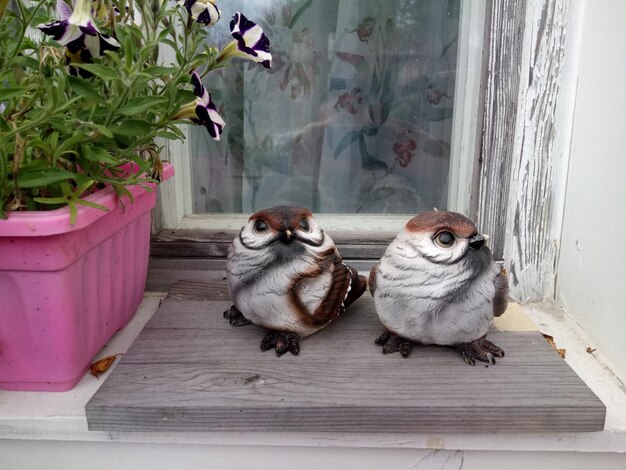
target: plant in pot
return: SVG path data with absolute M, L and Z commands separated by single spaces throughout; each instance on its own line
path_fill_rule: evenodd
M 107 0 L 0 0 L 0 388 L 16 390 L 68 390 L 75 385 L 86 371 L 94 355 L 114 333 L 130 320 L 143 297 L 147 268 L 150 228 L 150 210 L 155 204 L 154 185 L 173 174 L 172 167 L 159 158 L 164 140 L 185 138 L 178 125 L 188 123 L 204 126 L 217 141 L 225 124 L 201 79 L 236 57 L 246 58 L 270 68 L 269 42 L 259 27 L 237 12 L 230 22 L 232 40 L 221 49 L 207 43 L 209 28 L 221 17 L 214 0 L 157 1 Z

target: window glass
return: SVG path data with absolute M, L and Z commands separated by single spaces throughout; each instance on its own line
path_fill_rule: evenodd
M 273 59 L 271 71 L 247 61 L 209 74 L 204 81 L 226 122 L 221 141 L 215 142 L 200 128 L 192 128 L 193 208 L 195 213 L 249 213 L 261 208 L 281 204 L 303 205 L 318 213 L 414 213 L 421 210 L 447 207 L 448 182 L 459 27 L 460 0 L 262 0 L 221 2 L 222 20 L 215 26 L 227 31 L 233 11 L 240 11 L 261 26 L 270 40 Z

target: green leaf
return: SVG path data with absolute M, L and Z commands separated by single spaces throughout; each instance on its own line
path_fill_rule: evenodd
M 0 89 L 0 101 L 6 100 L 6 99 L 21 95 L 25 92 L 25 87 L 13 87 L 11 88 L 4 88 Z
M 48 168 L 46 169 L 29 169 L 21 171 L 18 175 L 17 181 L 20 187 L 25 188 L 43 187 L 56 182 L 69 180 L 73 178 L 73 173 L 57 168 Z
M 39 62 L 35 59 L 31 57 L 25 56 L 19 56 L 14 59 L 14 63 L 24 67 L 38 69 L 39 67 Z
M 369 170 L 380 169 L 387 170 L 388 168 L 386 163 L 372 156 L 368 151 L 366 143 L 364 134 L 361 134 L 359 140 L 359 145 L 361 160 L 361 164 L 363 169 Z
M 102 125 L 97 124 L 93 123 L 89 123 L 90 126 L 98 130 L 101 134 L 105 136 L 105 137 L 112 138 L 114 137 L 113 134 L 110 129 Z
M 145 69 L 141 72 L 149 75 L 153 77 L 176 74 L 178 71 L 178 69 L 174 67 L 154 66 Z
M 125 196 L 129 199 L 132 204 L 134 201 L 134 197 L 132 193 L 125 187 L 121 185 L 113 185 L 114 189 L 117 195 L 120 200 L 121 203 L 122 201 L 122 197 Z
M 306 0 L 308 1 L 304 2 L 296 12 L 292 18 L 288 26 L 289 29 L 292 29 L 297 21 L 304 12 L 307 9 L 311 6 L 312 2 L 312 0 Z
M 184 140 L 184 137 L 169 131 L 161 131 L 156 134 L 156 137 L 158 137 L 170 140 Z
M 377 96 L 379 92 L 380 85 L 378 75 L 377 67 L 374 67 L 374 69 L 372 73 L 372 77 L 370 90 L 370 94 L 373 96 Z
M 153 130 L 153 125 L 146 121 L 131 119 L 120 122 L 118 126 L 112 129 L 112 132 L 116 135 L 131 137 L 142 136 Z
M 61 156 L 65 152 L 75 150 L 75 149 L 79 143 L 89 140 L 89 137 L 82 133 L 80 133 L 72 136 L 62 142 L 59 146 L 56 151 L 55 156 Z
M 109 211 L 109 208 L 103 205 L 98 204 L 93 202 L 82 199 L 77 199 L 76 202 L 81 205 L 83 205 L 87 207 L 98 209 L 105 211 Z
M 337 146 L 334 153 L 335 160 L 339 155 L 341 153 L 354 142 L 358 139 L 361 134 L 361 131 L 351 131 L 346 134 L 340 141 Z
M 167 100 L 165 97 L 151 96 L 143 96 L 145 97 L 140 97 L 129 100 L 125 105 L 118 110 L 122 114 L 127 116 L 131 116 L 142 113 L 153 108 L 158 106 Z
M 45 198 L 40 197 L 37 197 L 33 198 L 34 201 L 43 204 L 65 204 L 68 202 L 67 198 L 63 197 Z
M 91 82 L 82 78 L 69 75 L 67 78 L 71 88 L 77 95 L 85 97 L 97 102 L 101 101 L 101 97 L 98 91 Z
M 366 126 L 362 129 L 363 133 L 368 136 L 372 136 L 377 135 L 378 131 L 379 130 L 377 125 L 375 124 L 371 124 L 367 126 Z
M 392 18 L 388 18 L 385 24 L 385 30 L 387 34 L 389 34 L 393 33 L 395 27 L 394 22 Z
M 120 78 L 114 70 L 102 65 L 98 64 L 75 64 L 76 66 L 93 74 L 105 80 L 119 80 Z
M 81 145 L 81 156 L 87 160 L 95 162 L 99 162 L 111 164 L 119 164 L 120 162 L 116 159 L 106 150 L 100 147 L 89 145 Z
M 183 89 L 179 89 L 176 93 L 176 101 L 183 104 L 195 101 L 196 97 L 194 93 L 192 91 Z

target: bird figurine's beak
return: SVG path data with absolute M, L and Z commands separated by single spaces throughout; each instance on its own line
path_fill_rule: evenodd
M 283 243 L 285 244 L 289 244 L 293 241 L 292 232 L 289 230 L 284 230 L 280 232 L 280 236 L 279 240 Z
M 472 248 L 476 249 L 480 249 L 484 244 L 488 238 L 488 236 L 478 233 L 480 234 L 476 234 L 469 238 L 469 246 Z

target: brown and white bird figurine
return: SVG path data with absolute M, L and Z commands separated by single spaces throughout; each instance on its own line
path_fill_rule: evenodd
M 386 353 L 398 351 L 405 357 L 409 355 L 414 343 L 455 346 L 468 364 L 474 365 L 476 360 L 495 364 L 495 357 L 504 357 L 504 351 L 485 338 L 494 316 L 500 316 L 506 309 L 508 301 L 508 283 L 505 271 L 494 262 L 490 251 L 485 244 L 485 237 L 478 232 L 473 222 L 461 214 L 444 211 L 432 211 L 419 214 L 412 218 L 389 246 L 379 263 L 371 270 L 369 282 L 377 313 L 386 330 L 376 341 Z
M 227 281 L 233 305 L 224 315 L 234 327 L 253 323 L 269 330 L 261 342 L 261 349 L 265 351 L 273 348 L 279 356 L 289 351 L 296 356 L 300 351 L 299 340 L 320 330 L 334 320 L 365 291 L 367 283 L 366 278 L 344 263 L 332 239 L 320 228 L 307 209 L 287 206 L 280 206 L 259 211 L 253 214 L 230 246 L 227 264 Z

